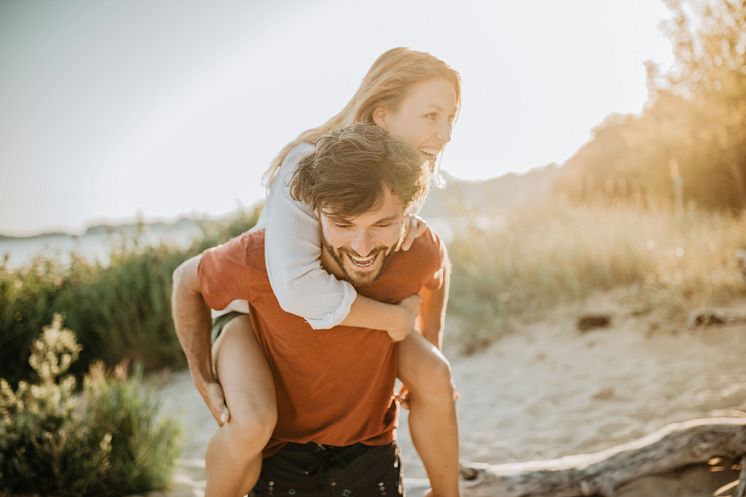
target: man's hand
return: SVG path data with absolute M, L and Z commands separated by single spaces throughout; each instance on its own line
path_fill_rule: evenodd
M 175 328 L 179 341 L 185 353 L 194 384 L 217 423 L 221 426 L 230 419 L 230 414 L 226 405 L 223 392 L 212 366 L 210 331 L 211 325 L 210 310 L 203 297 L 198 272 L 201 254 L 187 260 L 173 272 L 172 309 Z
M 428 227 L 427 222 L 419 216 L 410 213 L 406 222 L 406 230 L 404 238 L 400 248 L 403 251 L 408 251 L 415 240 L 424 234 Z
M 204 401 L 219 426 L 222 426 L 230 420 L 230 413 L 225 402 L 223 391 L 221 385 L 216 381 L 210 381 L 198 380 L 195 376 L 194 382 Z
M 410 393 L 406 385 L 402 384 L 398 393 L 395 397 L 399 402 L 401 407 L 406 409 L 410 409 Z
M 398 342 L 406 338 L 415 328 L 415 324 L 419 311 L 421 298 L 417 293 L 402 300 L 397 306 L 400 310 L 400 316 L 397 320 L 397 324 L 393 327 L 386 330 L 387 333 L 394 342 Z

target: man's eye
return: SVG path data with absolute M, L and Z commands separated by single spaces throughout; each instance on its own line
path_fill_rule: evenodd
M 383 223 L 379 224 L 374 225 L 378 228 L 386 228 L 392 225 L 390 224 L 392 223 Z
M 428 119 L 435 120 L 437 119 L 437 113 L 429 113 L 424 116 L 424 117 Z
M 353 225 L 349 224 L 339 223 L 335 223 L 335 226 L 338 228 L 343 229 L 347 229 L 351 227 Z

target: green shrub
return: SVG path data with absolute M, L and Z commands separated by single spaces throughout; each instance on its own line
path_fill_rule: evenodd
M 84 397 L 89 410 L 89 422 L 101 432 L 112 433 L 110 458 L 111 462 L 110 469 L 106 478 L 107 486 L 116 489 L 115 495 L 137 493 L 167 486 L 180 452 L 180 430 L 176 424 L 167 420 L 158 421 L 159 402 L 154 391 L 144 386 L 142 368 L 136 367 L 133 375 L 127 378 L 123 369 L 119 369 L 114 378 L 106 377 L 102 363 L 95 363 L 84 381 Z
M 186 249 L 168 245 L 148 246 L 140 244 L 137 238 L 113 251 L 107 264 L 91 262 L 73 254 L 69 264 L 62 264 L 47 258 L 38 258 L 28 266 L 13 270 L 9 269 L 6 261 L 0 264 L 0 375 L 14 385 L 21 379 L 30 377 L 32 372 L 26 360 L 31 343 L 41 327 L 50 322 L 55 313 L 62 314 L 68 326 L 76 330 L 78 339 L 83 346 L 80 358 L 71 371 L 80 376 L 94 360 L 102 360 L 110 368 L 125 359 L 140 363 L 148 370 L 164 367 L 183 367 L 184 359 L 173 329 L 170 307 L 171 280 L 173 271 L 181 262 L 211 246 L 221 243 L 249 229 L 256 221 L 257 211 L 242 212 L 226 220 L 201 223 L 203 236 Z
M 35 383 L 21 381 L 15 391 L 5 379 L 0 379 L 0 492 L 64 497 L 71 496 L 119 496 L 163 487 L 168 483 L 179 452 L 179 428 L 170 420 L 156 421 L 158 403 L 153 393 L 143 385 L 141 370 L 128 380 L 121 371 L 114 377 L 106 376 L 102 364 L 95 365 L 85 378 L 82 394 L 75 394 L 77 382 L 74 376 L 66 373 L 79 356 L 80 348 L 72 332 L 62 328 L 62 317 L 55 316 L 52 325 L 44 329 L 40 338 L 34 342 L 29 362 L 39 380 Z

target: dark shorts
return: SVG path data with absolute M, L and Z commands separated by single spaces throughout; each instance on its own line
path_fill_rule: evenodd
M 245 315 L 245 313 L 235 311 L 231 311 L 218 317 L 213 319 L 212 322 L 211 343 L 215 344 L 215 342 L 222 332 L 225 326 L 234 318 L 240 316 Z
M 403 497 L 404 493 L 400 459 L 398 447 L 395 442 L 384 446 L 370 446 L 359 444 L 343 447 L 321 446 L 314 444 L 302 444 L 288 443 L 278 453 L 264 460 L 260 477 L 251 495 L 258 497 Z

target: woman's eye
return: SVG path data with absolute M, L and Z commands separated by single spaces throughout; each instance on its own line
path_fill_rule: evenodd
M 424 117 L 428 119 L 435 120 L 437 119 L 437 113 L 429 113 L 430 114 L 426 114 Z

